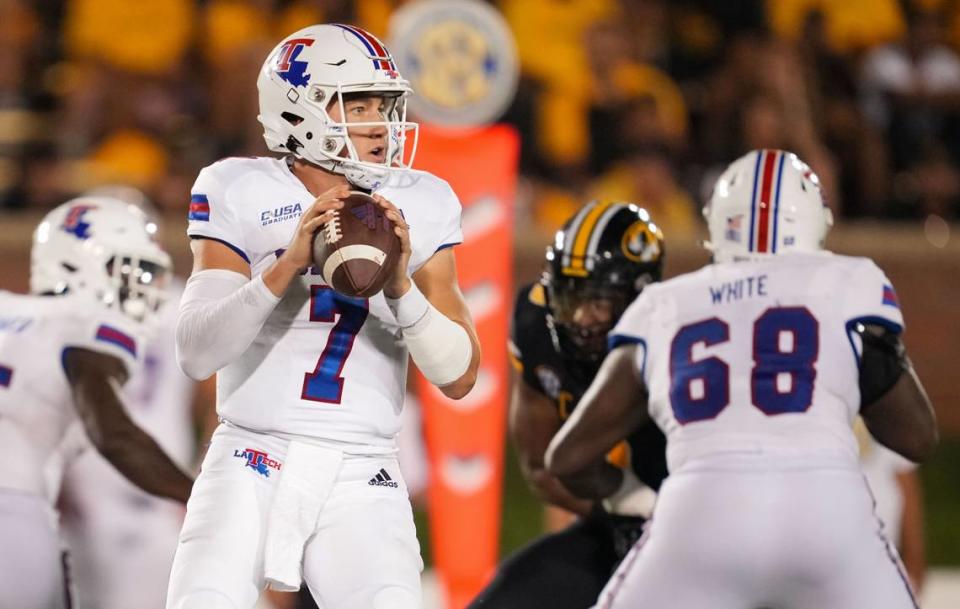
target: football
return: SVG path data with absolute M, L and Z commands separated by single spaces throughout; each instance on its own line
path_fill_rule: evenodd
M 354 190 L 343 202 L 344 206 L 335 212 L 333 217 L 314 235 L 313 248 L 314 264 L 324 281 L 340 294 L 351 297 L 368 298 L 381 291 L 397 261 L 401 247 L 399 238 L 394 231 L 395 225 L 371 196 Z

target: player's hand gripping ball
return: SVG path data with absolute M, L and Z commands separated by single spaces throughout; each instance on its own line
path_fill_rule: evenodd
M 394 230 L 395 224 L 386 217 L 384 211 L 371 196 L 357 191 L 353 191 L 343 201 L 343 207 L 333 212 L 333 217 L 318 230 L 313 241 L 313 262 L 324 281 L 339 293 L 351 297 L 370 297 L 381 291 L 397 262 L 401 249 L 401 243 Z

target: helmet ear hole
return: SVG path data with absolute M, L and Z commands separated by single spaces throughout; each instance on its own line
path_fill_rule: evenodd
M 305 120 L 300 116 L 286 111 L 281 113 L 281 117 L 286 121 L 295 127 Z

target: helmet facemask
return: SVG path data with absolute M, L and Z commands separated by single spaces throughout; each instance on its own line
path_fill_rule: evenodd
M 660 280 L 664 253 L 662 233 L 645 210 L 629 203 L 590 202 L 558 231 L 553 244 L 546 250 L 546 262 L 541 280 L 545 288 L 547 325 L 556 351 L 569 361 L 570 368 L 587 382 L 593 377 L 607 352 L 607 335 L 614 327 L 628 306 L 648 284 Z
M 607 335 L 617 322 L 629 303 L 629 292 L 616 286 L 598 284 L 588 279 L 574 278 L 558 278 L 546 282 L 548 320 L 555 343 L 561 352 L 572 358 L 593 366 L 598 365 L 607 353 Z
M 335 96 L 324 111 L 327 118 L 327 128 L 319 147 L 320 154 L 330 161 L 340 165 L 344 174 L 354 183 L 372 189 L 375 182 L 385 180 L 390 170 L 411 168 L 414 159 L 418 142 L 419 129 L 417 124 L 406 120 L 406 94 L 394 91 L 383 92 L 371 91 L 344 93 L 342 86 L 337 84 Z M 381 128 L 386 131 L 385 139 L 384 162 L 364 161 L 353 139 L 367 137 L 367 133 Z M 350 121 L 347 112 L 347 105 L 358 98 L 380 99 L 380 121 Z M 413 132 L 413 145 L 408 159 L 404 159 L 409 130 Z M 329 112 L 336 106 L 342 121 L 334 121 Z M 313 95 L 321 88 L 311 88 Z
M 118 255 L 109 259 L 106 264 L 106 272 L 109 277 L 110 290 L 106 290 L 100 297 L 107 306 L 115 306 L 134 320 L 141 322 L 154 315 L 165 301 L 170 278 L 170 270 L 164 263 L 134 256 Z
M 388 178 L 391 171 L 409 169 L 415 157 L 419 134 L 418 123 L 406 121 L 406 92 L 397 90 L 379 90 L 372 88 L 346 87 L 341 83 L 312 85 L 296 108 L 297 112 L 283 112 L 280 119 L 288 123 L 287 130 L 291 132 L 284 147 L 297 156 L 326 169 L 344 175 L 352 184 L 370 190 L 376 189 Z M 372 98 L 381 100 L 383 107 L 378 121 L 348 121 L 346 105 L 358 98 Z M 367 137 L 366 132 L 384 129 L 384 160 L 380 162 L 363 160 L 353 139 Z M 413 140 L 409 155 L 405 154 L 411 130 Z M 336 121 L 330 113 L 335 109 L 342 120 Z M 313 120 L 309 120 L 304 114 L 310 114 Z
M 85 196 L 64 203 L 48 213 L 35 231 L 31 256 L 31 292 L 45 295 L 78 294 L 118 311 L 139 322 L 148 321 L 164 301 L 163 292 L 169 281 L 172 266 L 169 256 L 155 241 L 157 226 L 143 212 L 134 206 L 109 197 Z

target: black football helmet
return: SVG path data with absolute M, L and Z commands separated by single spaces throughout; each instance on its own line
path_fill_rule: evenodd
M 589 380 L 596 371 L 607 352 L 606 336 L 619 319 L 629 303 L 649 284 L 661 280 L 664 252 L 663 234 L 645 209 L 631 203 L 593 201 L 587 204 L 558 230 L 553 244 L 546 249 L 546 263 L 541 280 L 547 296 L 547 322 L 555 349 L 579 372 Z

